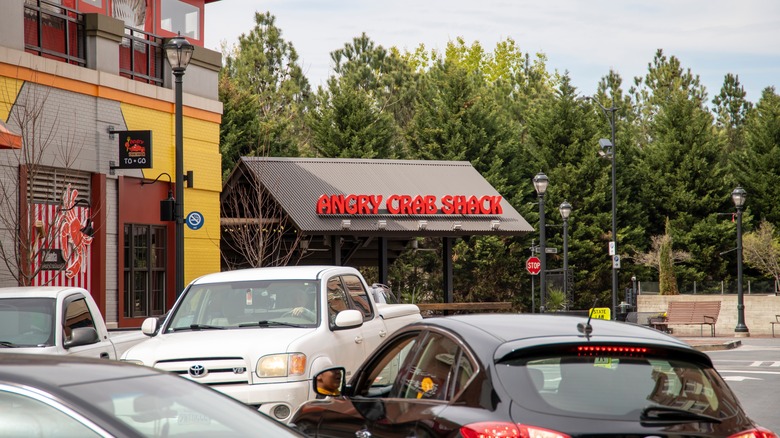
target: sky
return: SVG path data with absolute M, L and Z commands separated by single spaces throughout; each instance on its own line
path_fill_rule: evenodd
M 469 44 L 479 42 L 486 51 L 492 52 L 498 42 L 512 38 L 523 53 L 546 54 L 548 71 L 568 72 L 574 85 L 582 95 L 593 95 L 600 79 L 614 69 L 622 78 L 624 91 L 632 84 L 634 76 L 644 76 L 658 48 L 679 59 L 682 66 L 701 78 L 710 99 L 719 92 L 727 73 L 736 74 L 745 88 L 748 101 L 757 102 L 764 87 L 773 86 L 780 94 L 780 0 L 497 0 L 219 0 L 205 6 L 205 47 L 220 52 L 223 44 L 236 45 L 239 36 L 254 29 L 254 12 L 273 14 L 284 39 L 292 44 L 298 53 L 300 65 L 312 86 L 323 85 L 332 71 L 331 52 L 342 47 L 364 32 L 377 45 L 411 51 L 421 44 L 441 52 L 448 42 L 461 37 Z

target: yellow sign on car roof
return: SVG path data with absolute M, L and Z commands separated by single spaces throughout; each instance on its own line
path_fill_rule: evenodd
M 599 319 L 610 320 L 611 316 L 610 308 L 606 307 L 600 308 L 593 308 L 589 309 L 589 314 L 591 318 L 595 319 Z

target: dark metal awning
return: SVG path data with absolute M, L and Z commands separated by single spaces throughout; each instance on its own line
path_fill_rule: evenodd
M 534 230 L 530 225 L 468 162 L 448 161 L 250 157 L 242 157 L 239 166 L 244 167 L 256 176 L 262 185 L 281 206 L 301 232 L 307 235 L 340 235 L 386 237 L 424 237 L 428 236 L 453 237 L 476 235 L 521 235 Z M 334 214 L 317 210 L 318 201 L 323 197 L 351 197 L 348 201 L 354 202 L 362 196 L 381 201 L 375 210 L 349 214 L 339 211 Z M 404 212 L 390 211 L 406 201 L 411 202 L 422 197 L 437 210 L 432 215 L 408 208 Z M 454 213 L 445 211 L 469 202 L 477 207 L 470 212 L 464 207 Z

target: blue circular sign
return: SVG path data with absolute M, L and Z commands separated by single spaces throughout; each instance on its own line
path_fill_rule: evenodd
M 196 211 L 193 211 L 187 215 L 186 219 L 186 223 L 189 228 L 193 230 L 197 230 L 201 228 L 204 222 L 204 218 L 202 214 Z

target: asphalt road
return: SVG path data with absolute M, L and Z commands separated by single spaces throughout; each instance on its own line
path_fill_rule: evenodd
M 704 350 L 712 359 L 716 368 L 736 394 L 748 415 L 760 425 L 780 434 L 780 373 L 780 338 L 754 338 L 738 338 L 742 344 L 733 349 L 715 350 Z

